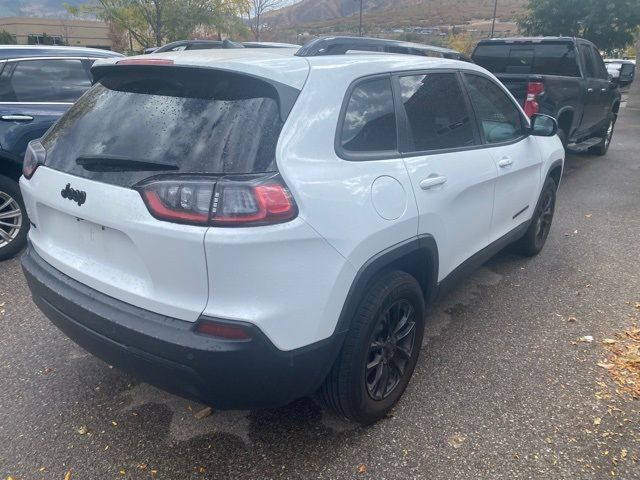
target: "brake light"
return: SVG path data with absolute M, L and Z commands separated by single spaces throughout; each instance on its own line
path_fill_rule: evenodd
M 544 83 L 540 82 L 529 82 L 527 86 L 527 92 L 524 107 L 524 111 L 530 119 L 534 114 L 539 113 L 540 108 L 538 100 L 540 95 L 544 93 Z
M 46 150 L 38 140 L 33 140 L 28 145 L 23 162 L 23 174 L 26 179 L 30 179 L 40 165 L 44 165 L 46 158 Z
M 290 220 L 297 215 L 297 209 L 289 191 L 278 174 L 267 175 L 242 175 L 218 178 L 211 177 L 175 176 L 155 177 L 144 182 L 137 187 L 142 196 L 149 211 L 156 218 L 170 222 L 199 225 L 228 226 L 252 226 L 274 224 Z
M 150 58 L 134 58 L 130 59 L 126 59 L 115 62 L 119 65 L 151 65 L 160 66 L 173 65 L 174 61 L 170 59 Z

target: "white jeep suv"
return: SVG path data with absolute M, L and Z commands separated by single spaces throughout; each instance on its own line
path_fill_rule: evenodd
M 551 225 L 564 156 L 555 121 L 543 115 L 529 120 L 507 90 L 487 71 L 471 63 L 421 56 L 419 46 L 379 40 L 331 38 L 317 40 L 299 50 L 211 50 L 168 53 L 102 61 L 92 67 L 95 84 L 41 140 L 29 144 L 21 186 L 32 227 L 22 264 L 36 305 L 68 336 L 96 356 L 155 385 L 221 409 L 273 407 L 312 393 L 338 414 L 368 424 L 384 416 L 404 392 L 422 346 L 426 304 L 469 267 L 474 267 L 514 241 L 527 256 L 541 251 Z

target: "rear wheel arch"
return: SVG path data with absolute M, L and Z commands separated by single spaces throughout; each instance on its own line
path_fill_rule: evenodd
M 0 152 L 0 175 L 7 177 L 17 182 L 22 174 L 22 164 L 12 157 L 6 155 Z
M 566 109 L 559 112 L 558 117 L 558 123 L 559 129 L 563 131 L 568 139 L 571 133 L 574 117 L 574 113 L 572 109 Z
M 420 285 L 426 303 L 433 299 L 437 292 L 438 268 L 438 251 L 436 241 L 432 235 L 424 235 L 403 242 L 381 252 L 370 259 L 358 271 L 349 291 L 334 333 L 344 333 L 348 331 L 350 323 L 358 307 L 370 286 L 374 283 L 379 276 L 390 270 L 398 270 L 406 272 L 416 279 Z
M 616 100 L 613 105 L 612 107 L 612 111 L 616 116 L 619 112 L 620 106 L 620 101 L 618 100 Z

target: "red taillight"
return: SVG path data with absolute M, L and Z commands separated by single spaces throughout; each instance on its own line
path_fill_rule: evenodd
M 296 206 L 287 188 L 277 174 L 270 174 L 265 176 L 251 175 L 216 178 L 212 177 L 200 177 L 178 176 L 157 177 L 143 183 L 138 188 L 150 212 L 156 218 L 177 223 L 220 226 L 252 226 L 272 224 L 290 220 L 297 215 Z
M 535 114 L 539 112 L 540 107 L 538 101 L 538 96 L 544 93 L 544 83 L 540 82 L 529 82 L 527 86 L 527 92 L 524 106 L 524 110 L 528 117 L 530 118 Z
M 250 332 L 244 326 L 238 325 L 234 325 L 206 320 L 202 320 L 197 325 L 195 329 L 196 332 L 206 335 L 220 338 L 228 340 L 249 340 L 251 337 Z
M 44 164 L 46 159 L 46 151 L 42 145 L 38 140 L 33 140 L 28 145 L 23 162 L 23 174 L 25 178 L 30 179 L 33 175 L 38 167 L 39 166 Z
M 212 224 L 221 226 L 277 223 L 292 219 L 297 214 L 295 205 L 285 185 L 273 178 L 263 183 L 230 181 L 220 181 L 216 187 L 212 211 Z
M 115 62 L 119 65 L 149 65 L 162 66 L 173 65 L 174 61 L 170 59 L 149 58 L 143 59 L 145 58 L 134 58 L 130 59 L 126 59 Z

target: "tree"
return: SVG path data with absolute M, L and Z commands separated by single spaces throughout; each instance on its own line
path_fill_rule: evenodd
M 17 42 L 15 36 L 5 30 L 0 30 L 0 44 L 5 45 L 12 45 L 17 44 Z
M 91 13 L 107 23 L 113 25 L 127 34 L 137 43 L 144 48 L 162 45 L 175 40 L 190 38 L 199 27 L 212 28 L 221 33 L 227 32 L 227 27 L 236 31 L 240 15 L 245 5 L 246 0 L 97 0 L 96 6 L 84 6 L 80 8 L 67 6 L 67 10 L 76 15 Z
M 602 50 L 609 51 L 619 48 L 623 48 L 633 42 L 634 36 L 640 24 L 640 2 L 636 0 L 529 0 L 528 11 L 518 22 L 521 30 L 528 35 L 543 35 L 548 36 L 559 35 L 583 37 L 591 41 Z
M 477 43 L 471 36 L 468 32 L 460 32 L 462 33 L 453 34 L 449 36 L 447 41 L 449 48 L 460 52 L 465 54 L 470 57 Z
M 262 27 L 263 15 L 268 11 L 279 7 L 283 4 L 283 0 L 247 0 L 246 5 L 246 10 L 249 24 L 255 41 L 260 41 Z

